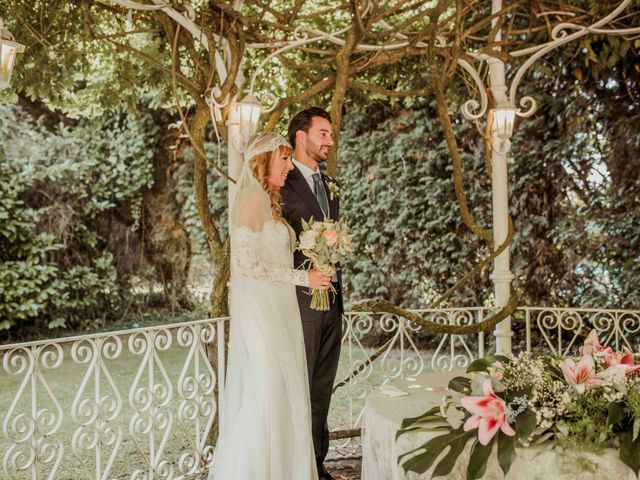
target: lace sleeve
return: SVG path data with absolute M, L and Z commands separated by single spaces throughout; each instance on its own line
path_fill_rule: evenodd
M 266 264 L 259 256 L 259 235 L 244 227 L 240 227 L 234 231 L 233 246 L 231 254 L 232 269 L 237 274 L 243 277 L 270 281 L 284 284 L 302 286 L 308 286 L 308 276 L 307 271 L 287 268 L 278 265 Z

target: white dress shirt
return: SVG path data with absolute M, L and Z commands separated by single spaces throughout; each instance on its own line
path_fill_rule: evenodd
M 315 190 L 312 175 L 316 173 L 320 173 L 319 167 L 314 171 L 309 168 L 309 167 L 293 158 L 292 161 L 294 165 L 298 168 L 307 182 L 312 192 L 312 193 L 316 194 Z

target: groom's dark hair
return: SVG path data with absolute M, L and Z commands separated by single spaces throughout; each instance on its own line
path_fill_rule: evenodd
M 321 117 L 331 122 L 331 117 L 327 111 L 319 107 L 311 107 L 297 113 L 290 122 L 288 128 L 288 135 L 291 146 L 295 149 L 296 145 L 296 135 L 297 131 L 301 130 L 308 133 L 313 117 Z

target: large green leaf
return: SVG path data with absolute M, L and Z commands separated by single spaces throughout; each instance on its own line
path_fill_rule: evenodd
M 436 466 L 432 474 L 432 478 L 448 475 L 455 465 L 460 455 L 464 449 L 469 439 L 473 438 L 475 435 L 475 431 L 470 431 L 465 434 L 467 435 L 462 435 L 456 438 L 451 442 L 449 451 Z
M 516 456 L 515 447 L 515 436 L 509 436 L 500 431 L 498 434 L 498 444 L 497 457 L 499 465 L 505 476 L 506 476 Z
M 529 438 L 535 430 L 536 424 L 536 416 L 531 410 L 527 410 L 521 414 L 516 417 L 516 430 L 519 440 L 523 442 L 527 442 Z
M 474 480 L 482 477 L 485 473 L 488 459 L 491 453 L 495 438 L 495 436 L 486 446 L 481 444 L 477 439 L 474 444 L 473 444 L 467 469 L 467 480 Z
M 431 427 L 419 426 L 411 427 L 403 429 L 397 431 L 395 439 L 397 440 L 401 435 L 409 433 L 425 432 L 446 431 L 450 431 L 451 429 L 450 424 L 440 425 Z
M 404 430 L 413 425 L 425 423 L 429 422 L 442 421 L 446 421 L 440 414 L 440 407 L 434 407 L 429 410 L 421 415 L 415 417 L 411 417 L 403 419 L 402 421 L 400 430 Z
M 640 436 L 633 441 L 633 432 L 630 430 L 624 433 L 620 447 L 619 456 L 621 461 L 631 468 L 637 476 L 640 469 Z
M 624 402 L 616 402 L 608 404 L 608 413 L 607 424 L 610 426 L 614 426 L 620 422 L 625 418 L 624 406 Z
M 405 457 L 411 453 L 421 450 L 424 450 L 403 463 L 402 466 L 405 472 L 410 471 L 422 474 L 428 470 L 443 451 L 446 448 L 457 443 L 460 439 L 464 438 L 465 444 L 471 434 L 461 429 L 458 429 L 437 437 L 432 438 L 416 449 L 411 452 L 407 452 L 398 457 L 398 464 Z

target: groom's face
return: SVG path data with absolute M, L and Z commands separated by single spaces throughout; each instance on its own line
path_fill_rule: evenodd
M 309 157 L 319 163 L 326 161 L 330 148 L 334 143 L 332 139 L 332 133 L 330 121 L 322 117 L 313 117 L 310 128 L 306 135 L 305 152 Z

